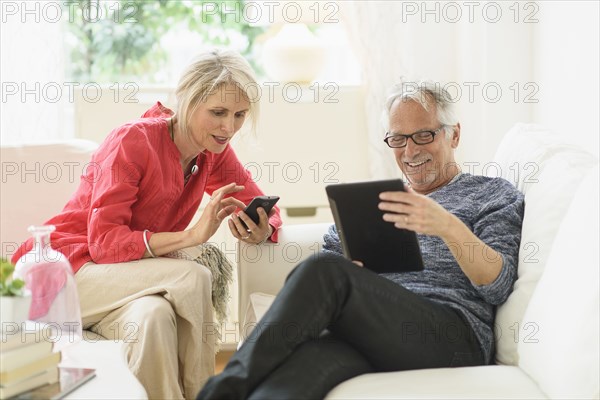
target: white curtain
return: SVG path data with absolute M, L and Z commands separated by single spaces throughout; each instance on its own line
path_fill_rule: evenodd
M 43 8 L 44 2 L 11 2 L 11 12 L 2 15 L 0 42 L 0 64 L 2 92 L 2 101 L 0 105 L 1 123 L 0 144 L 4 145 L 13 143 L 34 142 L 68 138 L 72 136 L 71 119 L 68 114 L 72 107 L 69 90 L 69 83 L 64 80 L 64 37 L 62 33 L 63 21 L 54 21 L 55 16 L 48 7 Z
M 487 162 L 491 160 L 503 134 L 516 122 L 528 122 L 531 118 L 533 104 L 525 102 L 525 85 L 532 82 L 533 64 L 532 41 L 533 24 L 523 23 L 524 13 L 519 14 L 519 24 L 514 21 L 515 12 L 509 8 L 511 3 L 500 3 L 502 16 L 494 23 L 496 2 L 483 13 L 484 3 L 473 9 L 472 18 L 468 15 L 469 2 L 453 2 L 453 9 L 448 8 L 443 2 L 359 1 L 339 1 L 341 15 L 362 67 L 366 96 L 366 109 L 368 121 L 370 172 L 373 178 L 388 178 L 400 176 L 391 152 L 382 141 L 385 130 L 381 116 L 388 89 L 402 77 L 410 82 L 425 79 L 433 80 L 447 86 L 450 91 L 460 95 L 456 105 L 462 127 L 461 144 L 456 154 L 458 163 L 466 163 L 474 173 L 481 173 Z M 500 99 L 495 98 L 494 90 L 499 87 L 503 90 Z M 519 100 L 515 101 L 516 83 L 520 89 Z M 463 14 L 457 19 L 457 10 Z M 489 93 L 482 91 L 485 86 Z
M 382 121 L 382 113 L 387 91 L 392 83 L 398 80 L 407 68 L 404 62 L 403 51 L 388 46 L 393 42 L 392 38 L 402 36 L 404 32 L 403 26 L 395 22 L 394 13 L 398 5 L 393 2 L 383 1 L 364 2 L 360 1 L 340 1 L 341 15 L 349 37 L 362 68 L 365 91 L 365 102 L 369 140 L 368 154 L 371 177 L 398 177 L 398 169 L 390 151 L 383 146 L 384 128 Z

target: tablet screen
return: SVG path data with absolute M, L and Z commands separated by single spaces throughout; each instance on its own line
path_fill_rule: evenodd
M 424 268 L 416 232 L 397 228 L 391 223 L 383 220 L 383 211 L 378 208 L 380 193 L 386 191 L 398 191 L 405 190 L 401 179 L 376 181 L 351 183 L 331 185 L 327 186 L 326 190 L 334 219 L 345 257 L 351 260 L 361 261 L 366 268 L 378 273 L 420 271 Z

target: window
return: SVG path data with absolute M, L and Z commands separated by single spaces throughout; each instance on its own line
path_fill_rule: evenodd
M 278 24 L 293 19 L 293 6 L 298 7 L 301 2 L 271 2 L 271 10 L 258 1 L 150 0 L 68 0 L 63 3 L 68 12 L 69 18 L 66 24 L 67 77 L 78 82 L 112 83 L 117 82 L 135 82 L 140 85 L 154 84 L 174 86 L 184 68 L 198 52 L 217 46 L 228 47 L 241 53 L 252 65 L 260 79 L 267 79 L 262 63 L 261 52 L 263 45 L 279 28 Z M 306 7 L 322 8 L 321 18 L 309 27 L 327 49 L 326 65 L 318 79 L 340 83 L 357 83 L 359 75 L 358 65 L 353 57 L 342 25 L 334 2 L 320 3 L 305 2 L 302 7 L 305 13 L 311 12 Z M 290 18 L 285 20 L 277 16 L 286 10 Z M 273 12 L 272 18 L 265 18 L 267 11 Z M 328 14 L 324 13 L 324 3 L 328 6 Z M 323 15 L 331 16 L 328 21 Z M 257 10 L 260 18 L 255 17 Z
M 97 137 L 83 122 L 95 127 L 103 136 L 118 124 L 140 115 L 145 104 L 169 98 L 182 71 L 196 54 L 207 48 L 221 46 L 235 49 L 247 58 L 256 71 L 260 81 L 278 81 L 265 73 L 265 44 L 281 27 L 281 23 L 293 21 L 293 9 L 299 6 L 310 9 L 304 15 L 314 17 L 305 22 L 326 48 L 325 66 L 313 80 L 321 84 L 347 85 L 360 83 L 359 66 L 351 50 L 339 7 L 335 1 L 264 1 L 258 0 L 236 1 L 172 0 L 37 0 L 2 2 L 3 18 L 0 28 L 3 99 L 1 103 L 0 137 L 2 144 L 43 141 L 76 137 Z M 253 19 L 248 10 L 264 7 L 263 3 L 276 4 L 275 11 L 289 9 L 288 18 Z M 84 106 L 90 109 L 91 116 L 77 107 L 83 94 Z M 319 6 L 318 18 L 311 14 L 316 11 Z
M 255 39 L 264 32 L 265 27 L 253 26 L 243 18 L 239 18 L 235 11 L 243 9 L 243 1 L 210 2 L 206 1 L 140 0 L 103 1 L 93 0 L 69 0 L 64 3 L 69 10 L 70 19 L 66 22 L 68 59 L 70 59 L 67 76 L 76 81 L 92 81 L 103 83 L 128 80 L 143 83 L 171 84 L 177 80 L 180 67 L 188 63 L 191 56 L 208 47 L 223 46 L 235 49 L 247 58 L 257 70 L 254 47 Z

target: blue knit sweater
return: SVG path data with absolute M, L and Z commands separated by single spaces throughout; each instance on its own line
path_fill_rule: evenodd
M 524 196 L 505 179 L 462 174 L 456 180 L 427 195 L 459 218 L 482 241 L 501 255 L 503 262 L 502 270 L 496 280 L 488 285 L 475 285 L 469 280 L 444 242 L 440 237 L 419 234 L 418 238 L 425 266 L 423 272 L 389 273 L 380 275 L 404 287 L 433 301 L 447 305 L 459 311 L 471 325 L 479 342 L 487 363 L 491 363 L 494 355 L 494 332 L 493 328 L 496 306 L 505 302 L 511 292 L 517 276 L 518 255 L 521 236 L 521 229 L 524 211 Z M 343 254 L 337 232 L 333 225 L 324 237 L 325 243 L 322 250 Z M 482 251 L 472 245 L 473 251 Z

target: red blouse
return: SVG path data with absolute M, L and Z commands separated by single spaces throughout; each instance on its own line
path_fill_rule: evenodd
M 86 262 L 92 261 L 100 264 L 125 262 L 141 259 L 146 249 L 143 240 L 143 231 L 147 229 L 151 232 L 172 232 L 185 230 L 197 211 L 204 193 L 212 194 L 214 190 L 232 182 L 245 186 L 245 191 L 234 193 L 234 197 L 247 204 L 253 197 L 264 194 L 252 179 L 251 174 L 245 170 L 229 144 L 221 154 L 202 153 L 197 157 L 198 174 L 192 175 L 185 186 L 180 161 L 180 152 L 171 140 L 166 119 L 174 113 L 158 102 L 139 119 L 113 130 L 93 155 L 91 162 L 81 177 L 80 185 L 60 214 L 44 223 L 55 225 L 57 230 L 51 236 L 52 247 L 66 255 L 76 273 Z M 277 242 L 277 228 L 281 227 L 280 211 L 276 206 L 276 213 L 268 220 L 275 229 L 270 239 Z M 34 242 L 29 238 L 12 257 L 13 263 L 32 248 Z

